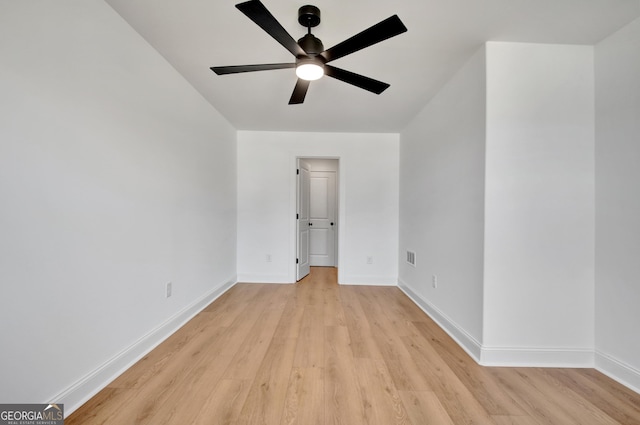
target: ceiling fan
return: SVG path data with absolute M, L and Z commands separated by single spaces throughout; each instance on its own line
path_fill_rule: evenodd
M 287 63 L 210 67 L 218 75 L 291 68 L 295 68 L 298 79 L 288 104 L 300 104 L 304 101 L 310 82 L 318 79 L 325 75 L 353 85 L 377 94 L 381 93 L 391 85 L 386 83 L 329 65 L 328 63 L 335 60 L 407 31 L 405 26 L 397 15 L 392 16 L 340 43 L 330 48 L 325 50 L 321 41 L 311 33 L 311 28 L 316 27 L 320 22 L 320 11 L 317 7 L 310 5 L 300 7 L 298 13 L 298 22 L 307 29 L 307 34 L 296 42 L 259 0 L 251 0 L 237 4 L 236 7 L 296 57 L 295 62 Z

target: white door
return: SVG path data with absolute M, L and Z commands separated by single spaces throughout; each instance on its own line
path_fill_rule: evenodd
M 310 271 L 309 253 L 310 235 L 309 230 L 310 226 L 309 216 L 310 218 L 310 167 L 308 163 L 298 158 L 297 179 L 297 215 L 296 220 L 297 238 L 296 279 L 298 281 L 308 275 Z
M 311 171 L 310 180 L 310 266 L 335 266 L 335 246 L 337 226 L 336 219 L 336 194 L 337 190 L 336 185 L 336 173 L 332 171 Z

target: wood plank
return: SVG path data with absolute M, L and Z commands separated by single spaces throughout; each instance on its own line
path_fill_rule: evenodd
M 373 338 L 372 332 L 368 320 L 358 299 L 358 291 L 357 287 L 343 287 L 340 292 L 340 300 L 343 306 L 343 310 L 345 314 L 345 324 L 348 329 L 352 350 L 354 357 L 359 358 L 381 359 L 382 355 L 378 347 Z
M 305 306 L 298 303 L 293 296 L 289 296 L 283 310 L 280 320 L 273 336 L 274 339 L 297 338 L 300 332 Z
M 288 387 L 282 424 L 287 425 L 325 425 L 324 381 L 324 368 L 310 367 L 312 368 L 293 368 Z
M 385 364 L 383 360 L 363 359 L 359 359 L 356 364 L 356 372 L 360 387 L 360 391 L 363 402 L 364 414 L 365 422 L 369 425 L 405 425 L 410 423 L 407 413 L 400 397 L 393 383 Z
M 400 391 L 399 393 L 412 424 L 417 425 L 423 424 L 436 425 L 455 425 L 442 405 L 434 392 L 430 391 Z
M 326 327 L 325 378 L 325 424 L 353 425 L 366 424 L 361 393 L 355 370 L 355 361 L 349 345 L 349 336 L 345 327 L 334 326 Z
M 231 425 L 236 423 L 249 392 L 250 386 L 250 381 L 244 380 L 227 380 L 220 381 L 203 405 L 199 407 L 193 406 L 196 414 L 191 425 Z
M 224 375 L 224 379 L 250 379 L 254 377 L 259 366 L 270 344 L 281 319 L 286 303 L 285 295 L 287 290 L 284 286 L 280 285 L 274 292 L 276 296 L 271 297 L 271 300 L 244 339 L 236 351 L 227 367 Z
M 256 376 L 237 422 L 238 425 L 253 424 L 275 425 L 280 424 L 284 409 L 297 340 L 292 338 L 272 341 L 266 354 L 256 373 Z
M 345 312 L 344 311 L 340 296 L 341 289 L 336 283 L 332 284 L 328 283 L 325 289 L 324 296 L 324 313 L 323 311 L 324 323 L 327 326 L 346 326 Z
M 532 418 L 528 416 L 523 416 L 501 415 L 493 415 L 492 418 L 496 425 L 539 425 L 539 423 Z
M 295 354 L 294 367 L 303 368 L 323 367 L 324 363 L 324 331 L 325 329 L 323 317 L 324 310 L 322 305 L 317 306 L 313 305 L 305 305 L 299 334 L 297 339 L 296 356 Z

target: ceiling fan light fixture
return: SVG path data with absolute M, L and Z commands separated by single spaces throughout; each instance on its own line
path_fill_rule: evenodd
M 298 61 L 296 68 L 296 75 L 301 79 L 309 81 L 319 80 L 324 74 L 324 68 L 320 62 L 312 59 Z

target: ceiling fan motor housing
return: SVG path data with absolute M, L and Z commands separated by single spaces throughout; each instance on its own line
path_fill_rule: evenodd
M 303 37 L 298 40 L 298 43 L 300 46 L 308 55 L 313 56 L 318 55 L 324 51 L 324 47 L 320 39 L 319 39 L 312 34 L 310 33 Z

